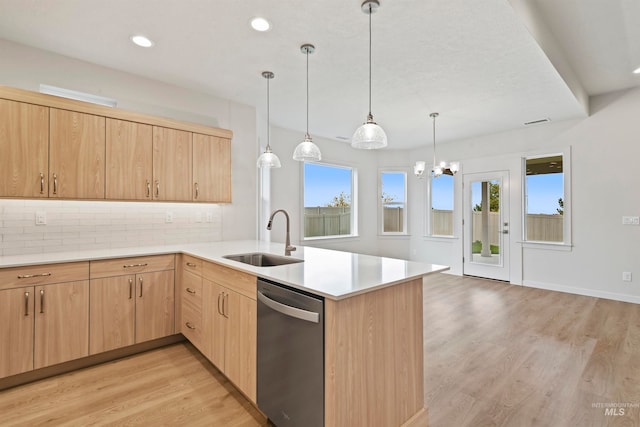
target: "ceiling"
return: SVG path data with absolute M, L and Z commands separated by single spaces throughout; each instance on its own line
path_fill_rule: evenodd
M 593 95 L 640 85 L 640 76 L 631 73 L 640 63 L 640 1 L 631 0 L 380 0 L 382 6 L 372 17 L 373 41 L 373 61 L 372 114 L 389 135 L 389 149 L 406 149 L 431 143 L 431 112 L 440 112 L 437 124 L 438 143 L 523 127 L 523 123 L 546 118 L 556 121 L 585 117 L 588 113 L 578 93 Z M 317 49 L 309 57 L 309 130 L 312 135 L 348 141 L 354 130 L 365 120 L 368 110 L 368 16 L 361 11 L 360 0 L 326 0 L 322 1 L 276 0 L 0 0 L 0 38 L 254 106 L 263 114 L 266 107 L 266 82 L 260 74 L 266 69 L 276 73 L 271 83 L 271 123 L 300 132 L 301 140 L 306 127 L 305 56 L 299 49 L 303 43 L 313 43 Z M 251 29 L 248 21 L 257 15 L 269 19 L 274 27 L 263 34 Z M 150 50 L 134 46 L 128 38 L 138 32 L 146 35 L 156 42 Z

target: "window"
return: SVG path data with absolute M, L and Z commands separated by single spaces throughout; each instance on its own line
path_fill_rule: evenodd
M 565 159 L 563 154 L 540 157 L 530 157 L 524 159 L 525 172 L 524 187 L 524 207 L 525 211 L 524 230 L 525 240 L 535 242 L 548 242 L 561 243 L 569 240 L 566 232 L 568 220 L 567 216 L 565 176 Z
M 354 168 L 316 163 L 304 163 L 304 170 L 304 238 L 318 238 L 352 236 L 357 234 L 355 219 L 356 215 L 355 196 L 355 173 Z
M 406 172 L 400 171 L 381 171 L 380 194 L 380 208 L 381 228 L 382 234 L 407 234 L 407 228 L 406 184 Z
M 454 177 L 455 176 L 445 173 L 436 178 L 430 177 L 430 221 L 429 234 L 433 236 L 453 236 L 454 224 Z

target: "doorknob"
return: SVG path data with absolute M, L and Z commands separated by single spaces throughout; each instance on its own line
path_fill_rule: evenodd
M 508 234 L 508 230 L 502 230 L 502 234 Z

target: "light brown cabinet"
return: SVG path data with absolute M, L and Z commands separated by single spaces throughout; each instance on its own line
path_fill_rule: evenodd
M 88 355 L 89 332 L 88 327 L 89 303 L 88 262 L 73 263 L 0 269 L 0 360 L 0 378 L 18 374 L 79 358 Z
M 49 158 L 49 171 L 50 175 L 49 198 L 81 199 L 104 199 L 105 195 L 105 117 L 72 111 L 50 108 Z
M 193 180 L 194 184 L 193 193 L 193 200 L 201 202 L 231 202 L 231 149 L 230 140 L 222 138 L 194 133 L 193 136 Z
M 0 99 L 0 154 L 0 197 L 19 197 L 40 198 L 48 196 L 48 159 L 49 137 L 49 108 L 10 100 Z
M 169 201 L 192 201 L 192 133 L 179 130 L 154 126 L 153 131 L 153 199 Z
M 106 199 L 117 200 L 152 200 L 152 188 L 153 176 L 152 161 L 153 139 L 152 126 L 129 121 L 107 118 L 106 123 Z
M 91 296 L 90 301 L 90 355 L 168 336 L 174 333 L 174 254 L 157 256 L 129 258 L 91 262 L 90 275 Z

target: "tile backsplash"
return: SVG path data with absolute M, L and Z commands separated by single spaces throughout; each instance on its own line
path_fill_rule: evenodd
M 73 201 L 41 200 L 0 200 L 0 256 L 83 250 L 198 242 L 219 241 L 222 237 L 222 206 L 211 204 L 126 202 Z M 42 225 L 36 225 L 36 218 L 47 221 Z

